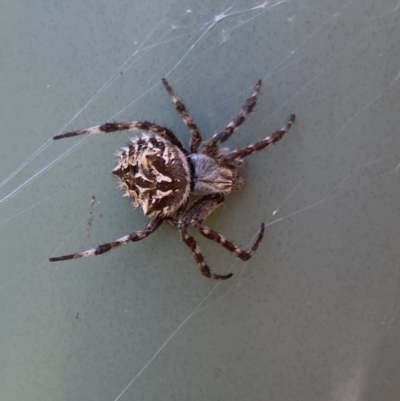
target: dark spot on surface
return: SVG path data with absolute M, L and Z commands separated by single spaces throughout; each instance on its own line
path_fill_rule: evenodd
M 94 195 L 91 197 L 90 208 L 90 214 L 87 225 L 87 231 L 86 236 L 89 237 L 90 233 L 91 225 L 92 227 L 93 217 L 93 211 L 96 199 Z

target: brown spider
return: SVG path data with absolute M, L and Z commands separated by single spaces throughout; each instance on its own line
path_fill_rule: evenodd
M 191 134 L 190 152 L 185 149 L 180 141 L 170 129 L 145 121 L 124 122 L 120 123 L 115 122 L 54 136 L 54 140 L 86 134 L 108 133 L 124 130 L 141 130 L 149 133 L 132 139 L 130 143 L 118 153 L 118 163 L 112 172 L 120 181 L 120 185 L 133 200 L 134 206 L 140 206 L 144 213 L 152 219 L 143 231 L 137 231 L 116 240 L 82 252 L 63 256 L 50 258 L 52 262 L 99 255 L 127 243 L 142 240 L 151 234 L 165 221 L 177 227 L 182 240 L 190 249 L 202 274 L 210 279 L 223 280 L 230 278 L 232 274 L 221 275 L 212 272 L 205 261 L 195 240 L 188 232 L 188 228 L 191 224 L 205 237 L 218 243 L 245 262 L 252 257 L 262 240 L 265 226 L 262 224 L 254 243 L 248 251 L 242 250 L 218 233 L 203 225 L 203 220 L 224 201 L 224 195 L 243 187 L 244 179 L 239 173 L 238 168 L 244 166 L 244 158 L 273 144 L 281 139 L 295 121 L 295 115 L 291 115 L 290 119 L 284 127 L 262 140 L 239 150 L 220 149 L 220 145 L 227 140 L 244 121 L 254 108 L 261 88 L 261 79 L 257 83 L 253 93 L 248 99 L 235 119 L 227 125 L 225 129 L 208 140 L 203 142 L 198 128 L 183 104 L 164 78 L 162 82 Z M 193 200 L 192 196 L 201 198 Z

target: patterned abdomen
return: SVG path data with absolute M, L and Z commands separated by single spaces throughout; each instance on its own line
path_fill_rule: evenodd
M 144 214 L 153 217 L 163 217 L 173 213 L 187 200 L 190 190 L 190 174 L 188 162 L 182 151 L 168 141 L 156 135 L 148 135 L 144 134 L 141 138 L 137 137 L 133 138 L 127 147 L 124 147 L 118 155 L 119 159 L 116 167 L 112 172 L 121 180 L 121 187 L 125 189 L 127 195 L 133 198 L 135 206 L 140 206 L 143 210 Z

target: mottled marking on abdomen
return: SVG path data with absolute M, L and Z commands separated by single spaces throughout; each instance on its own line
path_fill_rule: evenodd
M 166 140 L 156 135 L 149 135 L 145 134 L 140 138 L 133 138 L 128 146 L 120 151 L 118 163 L 113 172 L 121 181 L 121 185 L 133 199 L 135 203 L 143 209 L 144 214 L 154 217 L 168 216 L 173 213 L 187 200 L 190 190 L 190 177 L 189 166 L 185 156 L 178 148 Z

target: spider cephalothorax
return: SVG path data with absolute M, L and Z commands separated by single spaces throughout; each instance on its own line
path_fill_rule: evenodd
M 239 189 L 244 185 L 244 179 L 239 174 L 236 164 L 223 163 L 205 154 L 195 153 L 188 156 L 188 160 L 192 164 L 194 173 L 192 177 L 192 191 L 193 195 L 200 196 L 215 193 L 222 193 L 226 194 Z
M 224 201 L 224 195 L 241 188 L 245 182 L 238 169 L 244 165 L 244 158 L 279 141 L 296 120 L 293 114 L 285 126 L 268 137 L 242 149 L 232 151 L 227 148 L 219 148 L 245 120 L 255 106 L 261 86 L 261 79 L 257 82 L 254 92 L 248 99 L 235 119 L 222 131 L 216 134 L 208 140 L 203 142 L 199 130 L 184 106 L 164 78 L 163 83 L 177 109 L 191 133 L 190 151 L 186 150 L 178 138 L 169 129 L 146 121 L 140 122 L 107 123 L 102 125 L 58 135 L 53 138 L 58 139 L 86 134 L 108 133 L 123 130 L 141 130 L 147 133 L 135 138 L 118 153 L 118 162 L 113 172 L 119 179 L 121 186 L 132 199 L 135 206 L 141 207 L 145 215 L 150 216 L 151 220 L 143 231 L 136 231 L 117 240 L 83 252 L 53 258 L 49 261 L 60 261 L 98 255 L 129 242 L 139 241 L 152 233 L 165 221 L 177 227 L 182 240 L 190 248 L 202 274 L 209 278 L 218 280 L 230 278 L 232 274 L 219 275 L 212 272 L 207 265 L 195 240 L 188 232 L 188 227 L 193 226 L 205 237 L 218 243 L 243 260 L 251 259 L 263 237 L 264 229 L 263 223 L 252 247 L 247 251 L 242 250 L 216 232 L 203 225 L 203 220 Z

